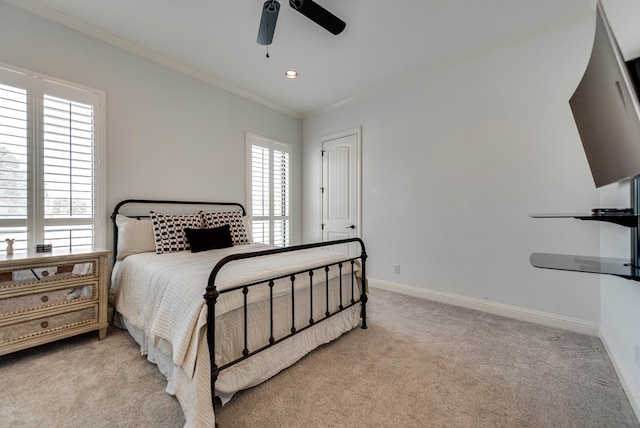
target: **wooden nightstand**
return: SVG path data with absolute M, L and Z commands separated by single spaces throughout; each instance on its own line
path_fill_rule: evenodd
M 105 338 L 108 326 L 107 317 L 107 257 L 110 252 L 106 250 L 81 251 L 26 254 L 18 254 L 0 257 L 0 356 L 12 352 L 86 332 L 99 330 L 99 339 Z

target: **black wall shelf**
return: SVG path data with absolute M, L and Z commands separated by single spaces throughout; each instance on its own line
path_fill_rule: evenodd
M 535 218 L 572 218 L 589 221 L 600 221 L 613 223 L 627 227 L 637 227 L 640 215 L 632 213 L 625 213 L 615 213 L 595 214 L 579 213 L 557 214 L 531 214 L 530 217 Z

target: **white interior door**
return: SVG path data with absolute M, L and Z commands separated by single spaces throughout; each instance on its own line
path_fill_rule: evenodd
M 360 193 L 361 185 L 360 180 L 361 160 L 360 156 L 361 134 L 360 129 L 354 129 L 340 133 L 327 136 L 322 138 L 322 237 L 323 241 L 342 239 L 361 236 L 361 198 Z M 340 248 L 333 247 L 332 249 L 356 256 L 357 246 L 345 245 Z

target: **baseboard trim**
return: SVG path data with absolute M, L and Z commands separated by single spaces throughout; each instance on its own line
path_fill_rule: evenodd
M 621 361 L 614 347 L 610 346 L 607 334 L 603 331 L 600 332 L 600 337 L 611 362 L 617 374 L 623 388 L 639 422 L 640 420 L 640 391 L 636 385 L 631 381 L 632 377 L 620 362 Z
M 367 279 L 369 287 L 376 288 L 411 296 L 467 308 L 515 319 L 594 336 L 599 336 L 599 325 L 591 322 L 567 317 L 562 317 L 552 314 L 481 300 L 427 289 L 370 278 Z

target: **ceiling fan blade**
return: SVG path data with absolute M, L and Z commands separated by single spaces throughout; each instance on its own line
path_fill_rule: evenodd
M 267 0 L 263 6 L 260 24 L 257 39 L 257 43 L 261 45 L 268 45 L 272 43 L 276 25 L 276 23 L 280 7 L 279 1 L 271 0 Z
M 335 35 L 339 34 L 344 30 L 346 23 L 313 1 L 311 0 L 289 0 L 290 6 L 316 23 Z

